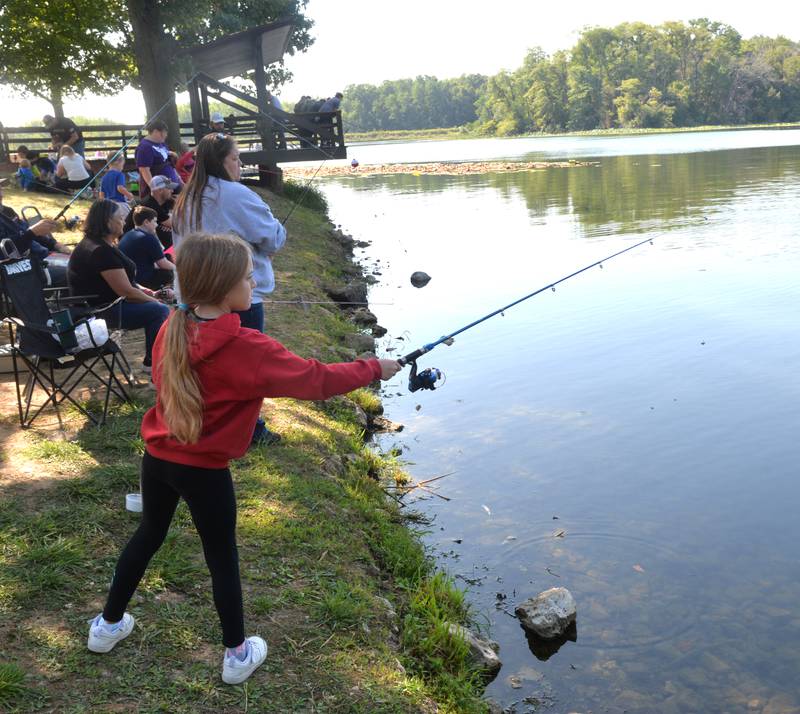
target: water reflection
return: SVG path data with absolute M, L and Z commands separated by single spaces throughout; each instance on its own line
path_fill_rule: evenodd
M 406 425 L 404 433 L 382 439 L 385 447 L 401 445 L 418 479 L 455 472 L 437 483 L 450 502 L 431 500 L 421 506 L 437 519 L 428 540 L 444 566 L 466 586 L 477 609 L 487 615 L 505 665 L 488 694 L 522 712 L 548 704 L 548 711 L 669 712 L 789 712 L 800 706 L 800 600 L 798 442 L 800 387 L 800 342 L 797 338 L 800 260 L 800 147 L 598 158 L 598 166 L 542 172 L 455 177 L 401 175 L 326 181 L 334 218 L 359 237 L 375 242 L 362 259 L 382 273 L 370 296 L 389 334 L 380 345 L 401 354 L 647 235 L 657 238 L 654 246 L 635 250 L 485 323 L 425 357 L 422 365 L 443 367 L 448 379 L 443 390 L 409 395 L 400 377 L 387 388 L 387 416 Z M 526 639 L 512 613 L 515 604 L 553 585 L 567 586 L 577 598 L 580 636 L 544 658 Z M 434 278 L 422 291 L 409 286 L 408 275 L 422 269 Z
M 387 191 L 394 195 L 432 194 L 452 191 L 477 197 L 488 187 L 507 200 L 522 196 L 534 224 L 543 225 L 550 216 L 561 214 L 574 215 L 588 233 L 601 226 L 605 232 L 620 232 L 716 214 L 713 208 L 734 202 L 739 195 L 752 198 L 773 196 L 776 191 L 796 191 L 799 170 L 800 147 L 787 147 L 672 155 L 667 158 L 659 156 L 620 156 L 598 162 L 595 166 L 473 176 L 447 176 L 406 174 L 335 179 L 327 180 L 358 191 Z
M 577 623 L 574 621 L 560 637 L 550 639 L 546 639 L 539 637 L 532 633 L 526 631 L 525 635 L 531 652 L 539 661 L 546 661 L 554 655 L 568 642 L 577 642 L 578 637 L 577 630 Z

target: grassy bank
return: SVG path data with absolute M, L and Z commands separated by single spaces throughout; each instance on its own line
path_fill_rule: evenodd
M 800 123 L 786 123 L 784 124 L 716 125 L 692 127 L 655 128 L 650 129 L 620 128 L 600 129 L 553 134 L 539 133 L 499 137 L 495 135 L 481 132 L 469 126 L 434 129 L 396 131 L 346 132 L 347 144 L 364 143 L 373 143 L 387 141 L 402 141 L 445 140 L 479 138 L 510 138 L 584 136 L 617 136 L 653 134 L 766 129 L 800 129 Z
M 470 617 L 462 595 L 444 575 L 435 573 L 406 514 L 386 497 L 380 483 L 398 472 L 394 460 L 365 447 L 354 404 L 376 404 L 366 391 L 318 404 L 276 399 L 264 407 L 268 423 L 284 436 L 281 445 L 255 450 L 232 465 L 239 506 L 238 539 L 248 633 L 262 633 L 271 647 L 266 664 L 246 684 L 232 687 L 220 683 L 221 635 L 199 542 L 184 504 L 180 506 L 166 543 L 152 563 L 129 609 L 138 621 L 134 633 L 107 656 L 86 651 L 87 620 L 100 610 L 117 555 L 137 525 L 139 516 L 124 511 L 124 494 L 137 489 L 142 444 L 137 428 L 153 397 L 142 389 L 135 405 L 118 407 L 107 426 L 90 429 L 76 413 L 70 416 L 66 435 L 46 424 L 22 433 L 16 426 L 11 383 L 2 383 L 0 498 L 0 711 L 7 712 L 382 712 L 481 712 L 479 676 L 468 668 L 465 644 L 448 634 L 446 622 L 464 622 Z M 277 300 L 327 300 L 323 285 L 340 282 L 352 267 L 322 213 L 301 207 L 291 216 L 288 244 L 276 260 Z M 349 355 L 341 340 L 355 329 L 335 305 L 268 304 L 268 331 L 298 353 L 330 361 Z M 278 218 L 290 210 L 288 199 L 267 196 Z M 7 190 L 6 203 L 18 208 L 29 198 Z

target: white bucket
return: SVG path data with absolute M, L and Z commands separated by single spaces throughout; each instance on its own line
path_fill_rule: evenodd
M 128 493 L 126 497 L 125 505 L 127 510 L 133 512 L 142 512 L 143 508 L 141 493 Z

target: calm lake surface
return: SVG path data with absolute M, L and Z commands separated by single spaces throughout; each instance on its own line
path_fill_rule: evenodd
M 486 694 L 519 712 L 800 712 L 800 418 L 800 131 L 754 131 L 624 137 L 460 141 L 351 147 L 359 161 L 587 158 L 597 162 L 589 167 L 471 176 L 358 176 L 318 181 L 330 201 L 332 218 L 358 239 L 373 241 L 360 259 L 381 281 L 371 289 L 372 309 L 390 333 L 379 342 L 381 355 L 398 356 L 647 236 L 655 240 L 479 325 L 419 360 L 446 372 L 446 384 L 438 391 L 407 393 L 407 369 L 386 388 L 387 417 L 406 425 L 402 433 L 380 438 L 382 449 L 399 446 L 415 480 L 450 474 L 434 484 L 449 501 L 430 496 L 414 505 L 433 519 L 425 539 L 441 566 L 457 579 L 501 646 L 502 670 Z M 513 613 L 515 605 L 553 585 L 569 587 L 578 604 L 577 639 L 547 651 L 528 641 Z M 434 278 L 424 290 L 411 287 L 408 275 L 422 269 Z

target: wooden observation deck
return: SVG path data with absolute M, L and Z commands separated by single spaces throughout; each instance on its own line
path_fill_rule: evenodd
M 258 182 L 279 188 L 281 178 L 279 163 L 347 158 L 341 112 L 296 114 L 278 109 L 271 104 L 266 85 L 265 67 L 284 58 L 292 26 L 291 21 L 280 21 L 249 29 L 188 50 L 183 53 L 192 73 L 186 80 L 190 100 L 191 122 L 180 123 L 181 140 L 194 145 L 210 130 L 209 100 L 224 104 L 230 111 L 225 117 L 225 133 L 230 133 L 237 143 L 242 163 L 247 167 L 257 167 Z M 102 164 L 99 156 L 119 148 L 138 133 L 141 139 L 141 127 L 129 125 L 80 126 L 86 140 L 86 156 L 98 169 Z M 0 164 L 16 162 L 16 145 L 23 144 L 34 150 L 45 150 L 50 144 L 50 134 L 42 127 L 4 127 L 0 124 Z M 242 76 L 252 71 L 256 91 L 255 96 L 221 81 L 230 77 Z
M 231 133 L 239 146 L 242 164 L 259 167 L 262 181 L 272 183 L 280 172 L 277 164 L 294 161 L 311 161 L 325 158 L 344 159 L 347 155 L 340 112 L 301 114 L 287 112 L 272 106 L 266 84 L 265 67 L 284 58 L 292 26 L 292 21 L 280 21 L 249 29 L 188 50 L 193 74 L 187 81 L 192 119 L 192 131 L 195 143 L 210 131 L 209 99 L 223 104 L 232 111 L 226 117 L 226 131 Z M 245 75 L 252 72 L 256 91 L 255 97 L 220 80 Z

